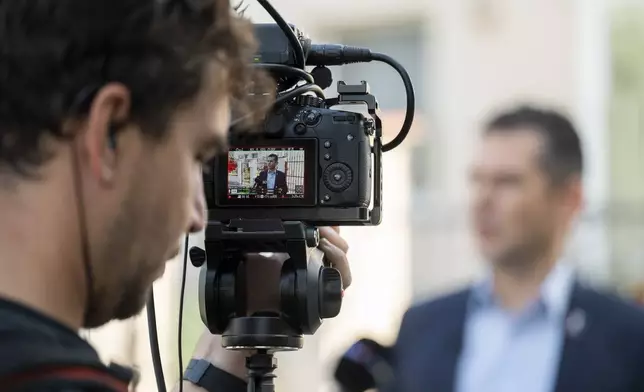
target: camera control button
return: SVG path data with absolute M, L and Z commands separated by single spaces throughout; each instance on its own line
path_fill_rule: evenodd
M 331 142 L 329 141 L 325 141 L 324 143 L 324 147 L 326 148 L 330 148 L 331 146 Z
M 313 126 L 317 124 L 320 120 L 322 116 L 320 112 L 316 110 L 309 110 L 304 112 L 302 117 L 305 124 L 309 126 Z
M 333 192 L 339 193 L 347 189 L 351 184 L 353 179 L 352 176 L 352 171 L 350 167 L 343 163 L 334 163 L 329 166 L 325 171 L 323 176 L 323 180 L 326 187 Z
M 331 155 L 327 153 L 327 154 L 324 155 L 324 159 L 326 160 L 330 160 L 331 159 Z
M 302 135 L 306 133 L 307 129 L 306 125 L 305 125 L 301 123 L 297 123 L 294 128 L 294 132 L 299 135 Z
M 338 270 L 334 268 L 322 268 L 320 276 L 320 281 L 321 283 L 319 288 L 320 292 L 319 296 L 320 318 L 332 318 L 338 315 L 341 309 L 343 294 L 342 276 Z

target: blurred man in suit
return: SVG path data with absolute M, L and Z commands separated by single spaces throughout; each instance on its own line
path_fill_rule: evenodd
M 461 291 L 412 308 L 405 315 L 395 350 L 397 390 L 404 392 L 436 391 L 442 392 L 644 392 L 644 314 L 636 306 L 584 286 L 576 279 L 572 266 L 563 256 L 567 235 L 582 207 L 582 154 L 579 137 L 569 120 L 557 112 L 530 107 L 522 107 L 496 116 L 486 127 L 471 173 L 473 226 L 481 253 L 489 263 L 490 275 L 481 282 Z
M 285 173 L 277 169 L 278 157 L 276 154 L 269 154 L 267 161 L 267 170 L 261 171 L 255 180 L 257 188 L 263 193 L 273 193 L 279 195 L 286 195 L 288 191 L 288 187 Z

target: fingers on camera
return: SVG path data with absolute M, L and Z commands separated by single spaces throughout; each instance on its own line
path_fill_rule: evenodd
M 327 239 L 330 243 L 339 248 L 344 252 L 347 253 L 349 249 L 348 242 L 344 238 L 339 235 L 339 230 L 336 231 L 335 229 L 325 227 L 320 229 L 321 237 Z
M 350 286 L 352 279 L 351 272 L 346 254 L 342 249 L 335 245 L 325 238 L 320 243 L 320 249 L 324 252 L 327 259 L 331 264 L 334 268 L 338 269 L 342 276 L 343 285 L 345 289 Z

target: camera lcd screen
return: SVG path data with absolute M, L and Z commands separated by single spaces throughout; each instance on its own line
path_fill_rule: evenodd
M 256 206 L 262 205 L 285 206 L 299 206 L 308 205 L 315 202 L 315 189 L 311 177 L 315 178 L 313 163 L 315 151 L 304 145 L 284 146 L 231 147 L 228 153 L 225 195 L 220 193 L 219 204 Z

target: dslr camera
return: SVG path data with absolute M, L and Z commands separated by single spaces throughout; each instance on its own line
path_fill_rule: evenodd
M 380 194 L 376 199 L 374 209 L 369 212 L 373 182 L 378 190 L 381 183 L 381 172 L 379 167 L 374 177 L 372 151 L 378 117 L 331 109 L 323 98 L 302 95 L 275 108 L 269 115 L 260 134 L 253 140 L 249 138 L 233 138 L 227 155 L 215 160 L 213 169 L 204 180 L 210 219 L 220 221 L 238 219 L 300 221 L 315 225 L 380 224 Z M 375 103 L 375 98 L 369 93 L 367 84 L 351 85 L 340 83 L 338 105 L 369 100 Z
M 337 85 L 338 97 L 326 100 L 320 89 L 329 87 L 332 75 L 326 66 L 330 61 L 343 62 L 339 57 L 346 49 L 340 46 L 335 52 L 323 45 L 311 45 L 299 30 L 291 26 L 299 42 L 306 50 L 307 64 L 316 66 L 310 75 L 298 73 L 296 56 L 286 36 L 277 24 L 263 24 L 255 26 L 260 42 L 260 51 L 255 59 L 278 80 L 278 101 L 267 117 L 261 130 L 251 137 L 232 132 L 228 155 L 215 159 L 212 170 L 204 178 L 210 220 L 229 221 L 235 219 L 298 221 L 317 226 L 342 225 L 378 225 L 381 219 L 381 198 L 382 174 L 380 166 L 381 149 L 378 145 L 381 130 L 376 97 L 371 94 L 367 82 L 351 85 L 341 81 Z M 366 114 L 336 110 L 333 106 L 359 104 L 368 109 Z M 307 83 L 302 86 L 295 85 L 301 80 Z M 373 208 L 369 210 L 374 189 Z M 304 95 L 311 92 L 316 95 Z

